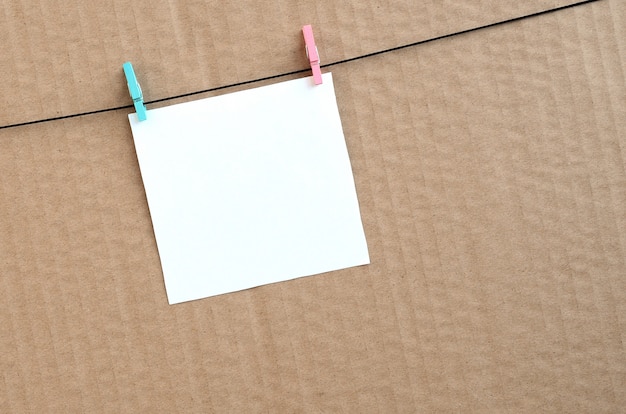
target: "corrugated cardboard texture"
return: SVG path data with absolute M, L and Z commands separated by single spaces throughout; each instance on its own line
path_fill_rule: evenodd
M 332 67 L 372 261 L 370 265 L 173 306 L 167 304 L 156 247 L 125 110 L 0 130 L 0 295 L 4 298 L 0 319 L 0 412 L 595 412 L 623 412 L 626 402 L 626 157 L 626 9 L 622 0 L 606 0 Z M 115 73 L 117 46 L 108 46 L 110 36 L 91 36 L 99 52 L 83 54 L 94 77 L 80 84 L 81 62 L 65 68 L 52 48 L 45 59 L 23 29 L 13 39 L 1 75 L 12 80 L 5 67 L 35 64 L 41 78 L 33 82 L 19 78 L 28 88 L 24 93 L 13 84 L 3 96 L 2 121 L 14 122 L 123 104 L 123 79 Z M 267 53 L 275 53 L 312 6 L 290 4 L 285 14 L 240 6 L 220 6 L 232 30 L 218 42 L 212 31 L 214 50 L 197 52 L 205 58 L 225 53 L 218 78 L 195 70 L 190 78 L 159 60 L 174 62 L 164 45 L 142 42 L 141 67 L 150 71 L 148 89 L 158 97 L 301 67 L 294 57 L 276 58 L 292 65 L 255 69 L 248 61 L 239 73 L 242 52 L 253 41 L 234 29 L 265 24 Z M 345 57 L 415 39 L 401 29 L 410 23 L 403 11 L 429 10 L 425 22 L 450 21 L 432 1 L 413 10 L 407 2 L 390 16 L 351 23 L 364 26 L 355 35 L 341 31 L 342 45 L 330 40 L 349 18 L 327 17 L 350 11 L 316 6 L 315 23 L 325 46 L 321 56 Z M 138 28 L 170 22 L 173 27 L 205 24 L 200 15 L 188 23 L 174 12 L 137 7 L 130 16 L 117 4 L 104 4 L 122 21 L 140 21 Z M 89 5 L 67 12 L 81 15 L 81 32 L 67 26 L 55 43 L 67 58 L 68 32 L 80 42 L 89 30 L 108 32 L 117 22 L 82 15 Z M 477 2 L 458 16 L 478 19 L 476 10 L 513 15 L 529 5 L 488 7 L 490 2 Z M 7 5 L 3 16 L 13 30 L 29 22 Z M 177 58 L 196 66 L 191 44 Z M 45 79 L 56 79 L 70 91 L 44 88 Z M 18 45 L 32 48 L 31 61 L 23 61 Z M 280 36 L 268 29 L 269 22 L 280 22 Z M 291 39 L 288 53 L 302 54 Z

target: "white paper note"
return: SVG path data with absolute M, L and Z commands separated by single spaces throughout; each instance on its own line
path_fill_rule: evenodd
M 148 119 L 140 123 L 134 113 L 129 117 L 158 247 L 169 303 L 173 304 L 291 279 L 370 263 L 349 159 L 335 97 L 332 74 L 324 74 L 322 85 L 314 85 L 310 77 L 148 111 Z

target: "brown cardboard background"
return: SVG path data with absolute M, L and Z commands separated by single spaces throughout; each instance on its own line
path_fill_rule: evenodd
M 621 412 L 626 405 L 626 353 L 624 347 L 626 304 L 626 179 L 624 151 L 626 132 L 626 51 L 623 1 L 609 0 L 333 67 L 337 95 L 373 264 L 174 306 L 167 305 L 153 234 L 125 110 L 15 128 L 0 130 L 0 259 L 2 310 L 0 412 L 421 412 L 428 411 L 499 412 Z

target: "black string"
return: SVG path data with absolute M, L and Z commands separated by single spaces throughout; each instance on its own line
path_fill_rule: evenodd
M 284 77 L 297 74 L 306 72 L 310 70 L 310 68 L 302 69 L 280 74 L 240 82 L 216 87 L 208 89 L 190 92 L 170 97 L 163 98 L 155 100 L 143 102 L 146 104 L 151 104 L 166 101 L 173 100 L 181 98 L 200 94 L 205 93 L 217 91 L 224 89 L 260 82 L 277 78 Z
M 585 0 L 579 2 L 566 5 L 526 15 L 505 20 L 448 34 L 426 39 L 412 43 L 391 48 L 355 57 L 342 60 L 324 65 L 320 67 L 329 67 L 379 55 L 404 49 L 448 38 L 498 26 L 539 16 L 556 12 L 590 3 L 594 3 L 600 0 Z
M 321 65 L 322 68 L 330 67 L 371 57 L 396 51 L 440 40 L 502 25 L 526 19 L 560 11 L 571 8 L 599 1 L 601 0 L 584 0 L 578 2 L 526 15 L 505 20 L 427 39 L 354 57 L 326 64 Z M 279 78 L 307 72 L 311 69 L 307 68 L 284 73 L 240 82 L 182 94 L 144 102 L 146 104 L 152 104 L 221 90 Z M 96 114 L 115 111 L 123 109 L 133 108 L 132 104 L 127 105 L 85 112 L 19 123 L 0 126 L 0 129 L 11 128 L 65 119 Z

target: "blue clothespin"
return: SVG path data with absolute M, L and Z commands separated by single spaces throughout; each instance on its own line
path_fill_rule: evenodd
M 124 71 L 127 81 L 129 92 L 134 103 L 135 108 L 139 121 L 143 121 L 147 119 L 147 115 L 143 100 L 143 96 L 141 88 L 138 82 L 132 65 L 130 62 L 125 62 L 123 66 Z

